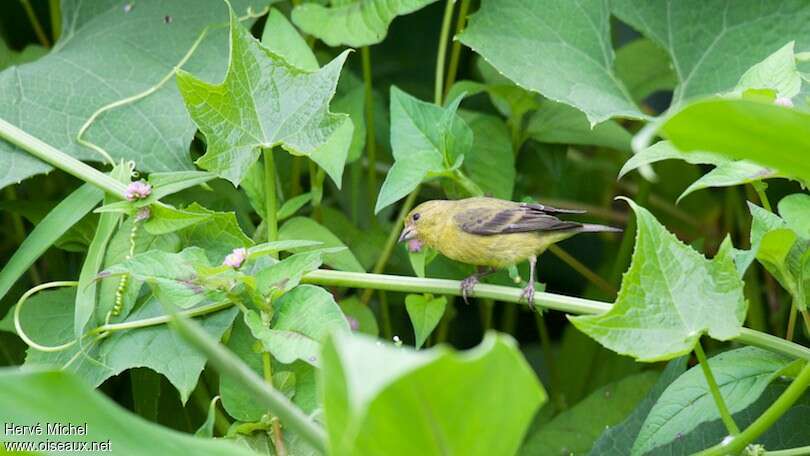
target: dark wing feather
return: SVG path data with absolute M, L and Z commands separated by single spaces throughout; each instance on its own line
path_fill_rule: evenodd
M 516 204 L 511 207 L 492 207 L 484 206 L 467 209 L 455 215 L 454 220 L 459 227 L 464 231 L 471 234 L 486 235 L 541 231 L 556 231 L 580 228 L 582 224 L 575 222 L 561 220 L 545 211 L 567 212 L 567 210 L 558 210 L 537 204 Z

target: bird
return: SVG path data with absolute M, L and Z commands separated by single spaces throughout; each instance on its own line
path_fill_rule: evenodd
M 496 271 L 528 260 L 530 267 L 530 277 L 521 297 L 534 309 L 535 271 L 538 257 L 551 245 L 580 233 L 611 232 L 621 232 L 621 229 L 609 226 L 562 220 L 556 214 L 581 214 L 587 212 L 582 210 L 555 208 L 544 204 L 515 202 L 491 197 L 472 197 L 458 200 L 434 200 L 423 202 L 408 213 L 398 242 L 408 241 L 408 250 L 416 252 L 426 245 L 452 260 L 476 266 L 478 270 L 461 282 L 460 291 L 465 302 L 473 295 L 475 286 L 483 277 Z

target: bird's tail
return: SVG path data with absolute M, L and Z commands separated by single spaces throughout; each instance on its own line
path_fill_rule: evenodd
M 603 232 L 622 232 L 623 230 L 619 228 L 604 225 L 594 224 L 583 224 L 575 230 L 580 233 Z

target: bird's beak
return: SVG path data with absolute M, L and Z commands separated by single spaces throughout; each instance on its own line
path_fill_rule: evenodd
M 401 234 L 397 242 L 401 242 L 413 239 L 416 235 L 416 231 L 414 227 L 412 226 L 406 225 Z

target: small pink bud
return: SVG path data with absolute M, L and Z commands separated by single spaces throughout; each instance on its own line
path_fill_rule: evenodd
M 142 221 L 147 220 L 151 217 L 151 212 L 150 208 L 147 206 L 145 207 L 139 208 L 134 219 L 138 222 Z
M 787 97 L 779 97 L 775 99 L 774 103 L 777 105 L 785 107 L 794 107 L 793 103 L 791 99 Z
M 348 322 L 351 330 L 356 332 L 357 331 L 358 331 L 360 326 L 359 321 L 355 318 L 351 316 L 346 316 Z
M 142 199 L 148 197 L 151 193 L 152 189 L 151 185 L 143 181 L 136 181 L 130 183 L 127 188 L 124 194 L 127 200 L 132 201 Z
M 229 266 L 235 268 L 239 268 L 244 262 L 247 256 L 247 252 L 245 248 L 236 248 L 229 254 L 225 258 L 222 265 Z
M 421 251 L 422 247 L 422 243 L 420 240 L 416 239 L 412 239 L 408 241 L 408 249 L 411 253 L 415 253 Z

